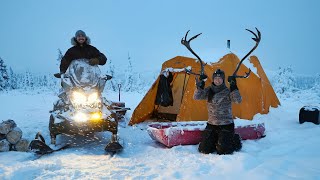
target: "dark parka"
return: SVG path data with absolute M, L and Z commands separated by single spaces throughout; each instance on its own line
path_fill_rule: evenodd
M 102 53 L 96 48 L 95 47 L 90 45 L 90 41 L 89 37 L 86 37 L 86 41 L 81 47 L 77 42 L 75 38 L 73 37 L 71 40 L 71 44 L 74 45 L 73 47 L 69 48 L 63 57 L 61 61 L 60 67 L 60 71 L 61 73 L 65 73 L 69 66 L 72 61 L 78 59 L 90 59 L 95 58 L 99 59 L 99 65 L 103 65 L 105 64 L 107 60 L 106 56 Z

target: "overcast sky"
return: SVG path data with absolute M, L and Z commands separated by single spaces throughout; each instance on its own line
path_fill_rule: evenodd
M 89 1 L 79 0 L 66 1 L 62 0 L 49 1 L 37 0 L 20 1 L 14 0 L 0 1 L 0 35 L 1 39 L 0 48 L 0 57 L 15 71 L 31 70 L 37 72 L 58 72 L 57 60 L 59 48 L 64 53 L 71 47 L 70 40 L 76 30 L 83 29 L 92 40 L 92 45 L 96 47 L 110 59 L 120 68 L 126 67 L 128 62 L 127 58 L 129 53 L 135 69 L 147 68 L 147 70 L 160 69 L 163 62 L 178 55 L 194 57 L 180 42 L 186 31 L 190 29 L 190 36 L 201 32 L 204 33 L 191 43 L 194 50 L 207 62 L 215 62 L 226 47 L 227 38 L 231 40 L 231 49 L 241 58 L 254 44 L 251 34 L 244 29 L 258 27 L 263 35 L 260 45 L 253 54 L 258 56 L 263 67 L 268 70 L 275 70 L 279 67 L 292 66 L 295 72 L 313 75 L 319 72 L 320 59 L 317 54 L 320 50 L 319 44 L 320 40 L 320 0 L 270 0 L 266 1 L 246 0 L 217 1 L 211 0 L 200 1 L 182 0 L 163 0 L 159 1 L 145 0 L 126 1 L 120 0 L 93 0 Z

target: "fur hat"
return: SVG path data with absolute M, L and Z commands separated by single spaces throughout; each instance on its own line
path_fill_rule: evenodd
M 86 37 L 86 33 L 84 31 L 80 30 L 78 30 L 77 32 L 76 30 L 75 37 L 76 37 L 81 35 L 85 37 Z
M 78 30 L 77 32 L 76 30 L 75 36 L 71 38 L 71 44 L 75 46 L 76 45 L 77 45 L 76 37 L 81 35 L 85 37 L 86 39 L 85 43 L 88 44 L 92 43 L 91 42 L 90 38 L 88 37 L 84 31 L 80 30 Z
M 216 77 L 221 77 L 224 81 L 225 77 L 225 74 L 223 70 L 219 69 L 218 69 L 213 73 L 212 78 L 213 79 Z

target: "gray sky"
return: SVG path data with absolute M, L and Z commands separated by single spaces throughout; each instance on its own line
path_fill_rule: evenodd
M 159 1 L 145 0 L 126 1 L 94 0 L 90 1 L 78 0 L 65 1 L 61 0 L 50 1 L 36 0 L 20 1 L 16 0 L 0 1 L 0 35 L 1 39 L 0 48 L 0 57 L 15 71 L 31 70 L 37 72 L 58 72 L 57 60 L 58 48 L 64 52 L 71 47 L 70 40 L 76 30 L 83 29 L 92 40 L 92 45 L 96 47 L 115 63 L 119 68 L 127 66 L 128 51 L 135 69 L 160 69 L 163 62 L 178 55 L 194 57 L 180 42 L 186 31 L 190 29 L 190 36 L 201 32 L 204 33 L 191 43 L 194 50 L 206 61 L 215 62 L 220 49 L 225 49 L 227 39 L 231 39 L 231 47 L 240 59 L 255 44 L 251 39 L 252 35 L 244 29 L 258 27 L 263 35 L 260 45 L 253 54 L 258 56 L 263 67 L 268 70 L 276 70 L 279 66 L 283 67 L 292 65 L 294 72 L 313 75 L 319 72 L 320 61 L 316 55 L 320 50 L 319 41 L 320 43 L 320 1 L 314 0 L 270 0 L 266 1 L 246 0 L 217 1 L 211 0 L 196 1 L 186 0 L 163 0 Z

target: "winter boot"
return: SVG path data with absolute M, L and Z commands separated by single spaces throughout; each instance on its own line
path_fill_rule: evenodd
M 240 151 L 242 147 L 242 145 L 241 138 L 239 134 L 234 134 L 234 142 L 233 140 L 234 151 Z

